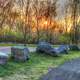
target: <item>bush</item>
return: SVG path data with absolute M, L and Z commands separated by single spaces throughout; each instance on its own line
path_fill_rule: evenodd
M 67 44 L 65 43 L 70 43 L 70 34 L 64 33 L 66 34 L 64 34 L 60 36 L 59 37 L 59 42 L 62 43 Z
M 75 51 L 80 51 L 80 48 L 76 45 L 71 45 L 69 46 L 70 50 Z

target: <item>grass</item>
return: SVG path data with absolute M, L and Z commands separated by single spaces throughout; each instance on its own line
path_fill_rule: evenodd
M 2 47 L 9 46 L 16 46 L 20 44 L 13 43 L 15 44 L 11 43 L 0 43 L 0 47 L 4 46 Z M 36 47 L 38 45 L 36 44 L 26 44 L 26 46 L 31 47 Z M 52 45 L 52 47 L 58 47 L 60 45 Z M 22 45 L 23 45 L 23 44 L 22 43 Z
M 16 43 L 12 44 L 14 43 L 0 43 L 0 47 L 11 46 L 16 46 L 20 44 L 14 44 Z M 26 44 L 26 46 L 32 47 L 36 47 L 36 44 Z
M 0 66 L 0 77 L 4 80 L 38 80 L 40 76 L 46 73 L 47 73 L 49 68 L 54 68 L 62 64 L 67 61 L 72 59 L 79 58 L 80 56 L 80 52 L 74 51 L 76 52 L 71 51 L 68 55 L 64 55 L 60 57 L 55 58 L 51 56 L 43 54 L 31 53 L 30 56 L 31 56 L 30 60 L 24 63 L 17 63 L 13 61 L 10 60 L 7 65 L 3 66 Z
M 9 46 L 16 46 L 20 44 L 12 43 L 0 43 L 0 47 L 4 46 L 2 47 Z M 36 47 L 38 45 L 36 44 L 26 44 L 26 46 L 32 47 Z M 60 45 L 52 45 L 52 47 L 58 47 Z M 22 45 L 23 45 L 23 44 L 22 43 Z
M 16 46 L 16 44 L 8 43 L 0 43 L 0 47 L 9 46 Z

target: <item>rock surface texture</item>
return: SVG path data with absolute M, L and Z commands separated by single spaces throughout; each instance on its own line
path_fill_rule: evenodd
M 58 54 L 53 50 L 55 49 L 51 46 L 52 45 L 46 42 L 39 42 L 39 43 L 36 50 L 38 53 L 43 53 L 54 56 L 58 56 Z
M 36 51 L 39 53 L 43 53 L 48 54 L 54 56 L 60 56 L 62 54 L 68 54 L 68 46 L 66 45 L 61 45 L 57 48 L 53 48 L 50 43 L 44 42 L 40 42 L 37 47 Z
M 70 50 L 75 51 L 80 51 L 80 50 L 79 46 L 75 45 L 71 45 L 69 46 Z
M 11 50 L 12 56 L 15 61 L 25 61 L 29 59 L 29 52 L 28 48 L 15 46 L 16 47 L 12 47 Z
M 8 59 L 8 55 L 5 53 L 0 52 L 0 65 L 4 65 L 7 64 Z
M 55 52 L 59 54 L 68 54 L 69 49 L 68 45 L 60 45 L 59 47 L 54 49 Z
M 39 79 L 42 80 L 80 80 L 80 58 L 78 59 L 77 59 L 67 62 L 63 65 L 57 68 L 51 70 L 45 75 L 41 78 Z

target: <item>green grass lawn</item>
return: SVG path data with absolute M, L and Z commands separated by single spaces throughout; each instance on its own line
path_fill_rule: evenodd
M 16 46 L 16 44 L 8 43 L 0 43 L 0 47 L 11 46 Z
M 14 43 L 0 43 L 0 47 L 11 46 L 16 46 L 20 44 L 14 44 L 16 43 L 12 44 Z M 32 47 L 36 47 L 38 45 L 34 44 L 26 44 L 26 46 Z
M 0 78 L 2 78 L 4 80 L 38 80 L 40 76 L 46 73 L 47 73 L 49 68 L 54 68 L 62 64 L 67 61 L 72 59 L 79 58 L 80 56 L 80 52 L 75 51 L 74 53 L 73 51 L 71 52 L 67 55 L 64 55 L 60 57 L 55 58 L 51 56 L 43 54 L 33 53 L 30 54 L 31 57 L 30 60 L 24 63 L 17 63 L 13 61 L 10 60 L 7 65 L 3 66 L 0 66 Z
M 13 43 L 15 44 L 11 43 L 0 43 L 0 47 L 4 46 L 2 47 L 9 46 L 16 46 L 20 44 L 17 44 Z M 26 46 L 31 47 L 36 47 L 38 45 L 36 44 L 26 44 Z M 60 45 L 52 45 L 52 47 L 58 47 Z

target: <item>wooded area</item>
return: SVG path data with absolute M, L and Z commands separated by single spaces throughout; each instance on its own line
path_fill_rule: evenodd
M 3 42 L 10 42 L 27 43 L 35 43 L 43 40 L 44 41 L 45 41 L 57 44 L 64 43 L 79 43 L 80 41 L 80 9 L 80 0 L 66 0 L 66 4 L 62 7 L 61 6 L 62 3 L 59 3 L 59 0 L 0 0 L 0 41 Z

